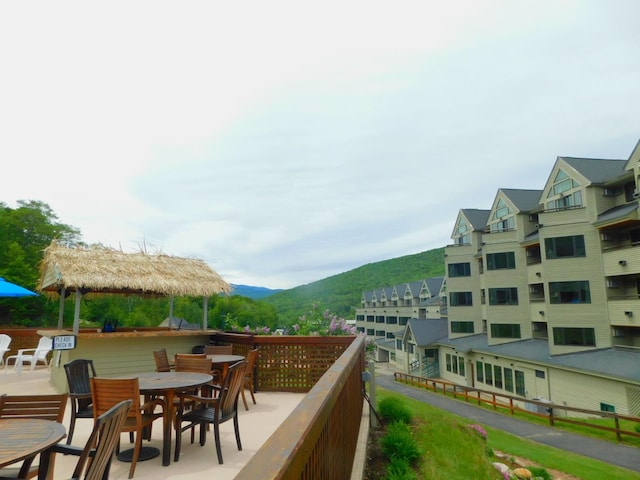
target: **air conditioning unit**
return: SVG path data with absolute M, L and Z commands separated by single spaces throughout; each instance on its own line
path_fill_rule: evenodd
M 620 284 L 620 282 L 616 279 L 608 279 L 607 278 L 606 283 L 607 288 L 618 288 Z
M 633 192 L 633 197 L 635 198 L 639 198 L 640 196 L 640 190 L 636 189 Z

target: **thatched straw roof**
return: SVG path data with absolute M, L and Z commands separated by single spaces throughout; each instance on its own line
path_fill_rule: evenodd
M 37 291 L 60 293 L 64 287 L 66 292 L 101 293 L 179 296 L 199 296 L 208 297 L 218 293 L 229 293 L 233 288 L 204 262 L 200 260 L 180 258 L 161 254 L 135 253 L 128 253 L 100 246 L 72 248 L 53 242 L 45 251 L 40 267 L 41 276 Z

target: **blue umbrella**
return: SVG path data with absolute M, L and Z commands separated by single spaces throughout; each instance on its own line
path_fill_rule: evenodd
M 14 297 L 35 296 L 38 294 L 16 284 L 11 283 L 0 277 L 0 297 Z

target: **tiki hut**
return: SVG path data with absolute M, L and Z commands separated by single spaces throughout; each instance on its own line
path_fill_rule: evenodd
M 60 296 L 60 313 L 58 327 L 62 328 L 65 297 L 71 292 L 75 293 L 76 307 L 74 318 L 74 333 L 78 333 L 80 298 L 87 294 L 115 294 L 149 296 L 171 296 L 171 310 L 173 309 L 173 297 L 178 296 L 203 297 L 205 302 L 203 328 L 206 328 L 206 304 L 208 297 L 218 293 L 230 293 L 233 288 L 203 261 L 169 256 L 164 254 L 128 253 L 102 246 L 78 247 L 71 248 L 54 241 L 45 249 L 43 259 L 40 265 L 40 280 L 37 290 L 43 293 Z M 174 314 L 170 311 L 169 316 Z

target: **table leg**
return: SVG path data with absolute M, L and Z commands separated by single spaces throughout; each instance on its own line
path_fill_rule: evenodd
M 163 459 L 162 463 L 164 467 L 170 465 L 171 449 L 171 436 L 173 425 L 173 412 L 174 394 L 173 390 L 167 390 L 165 398 L 165 403 L 163 423 Z

